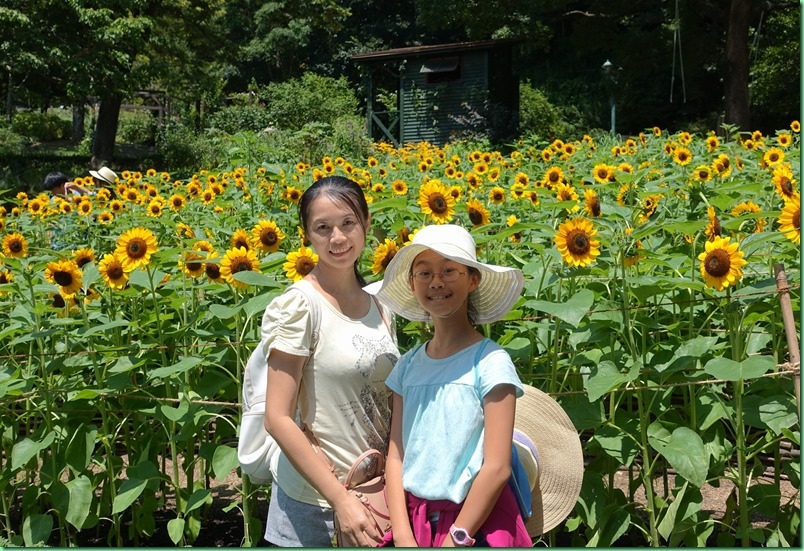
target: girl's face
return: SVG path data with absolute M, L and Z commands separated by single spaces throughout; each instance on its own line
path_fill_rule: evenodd
M 471 272 L 467 266 L 448 259 L 431 250 L 426 250 L 416 256 L 411 267 L 410 285 L 415 297 L 424 310 L 428 312 L 433 319 L 440 318 L 449 318 L 454 315 L 467 316 L 468 300 L 469 294 L 477 288 L 479 283 L 479 276 L 475 273 Z
M 319 256 L 319 264 L 336 268 L 347 268 L 352 270 L 354 264 L 359 258 L 365 245 L 368 220 L 363 221 L 345 204 L 334 200 L 324 193 L 310 204 L 310 213 L 307 236 L 312 246 Z

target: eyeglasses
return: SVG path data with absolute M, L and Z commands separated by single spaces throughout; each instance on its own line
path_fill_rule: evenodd
M 447 268 L 441 272 L 434 272 L 423 270 L 411 274 L 411 276 L 417 283 L 430 283 L 436 275 L 440 276 L 441 280 L 445 282 L 452 282 L 457 281 L 460 276 L 468 274 L 468 272 L 462 272 L 455 268 Z

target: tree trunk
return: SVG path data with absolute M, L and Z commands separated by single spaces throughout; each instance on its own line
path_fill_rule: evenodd
M 11 124 L 13 116 L 13 89 L 12 85 L 13 83 L 11 69 L 7 67 L 8 75 L 7 83 L 6 110 L 6 118 L 8 123 Z
M 101 99 L 92 147 L 93 163 L 106 164 L 113 158 L 115 145 L 115 141 L 119 118 L 120 109 L 122 102 L 122 96 L 115 95 Z
M 85 107 L 83 103 L 77 101 L 72 106 L 72 120 L 71 141 L 74 143 L 80 143 L 85 135 Z
M 725 71 L 725 123 L 737 126 L 739 130 L 750 131 L 749 65 L 749 25 L 752 12 L 751 0 L 731 0 L 728 22 L 725 53 L 726 62 Z

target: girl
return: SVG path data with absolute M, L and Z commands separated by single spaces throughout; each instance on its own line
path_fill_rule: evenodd
M 320 260 L 306 279 L 320 304 L 320 330 L 317 344 L 309 360 L 312 328 L 310 308 L 303 293 L 283 293 L 267 307 L 262 329 L 268 368 L 265 426 L 282 450 L 276 460 L 265 538 L 276 546 L 328 547 L 332 545 L 334 512 L 345 540 L 340 545 L 363 546 L 378 542 L 383 535 L 358 499 L 348 494 L 342 483 L 350 466 L 361 453 L 373 447 L 385 453 L 390 425 L 390 393 L 383 383 L 399 355 L 386 313 L 381 311 L 377 302 L 362 289 L 365 284 L 357 269 L 369 229 L 369 214 L 363 191 L 357 183 L 342 177 L 327 177 L 318 181 L 305 191 L 299 203 L 300 224 Z M 301 427 L 312 433 L 320 450 L 313 448 L 312 439 Z M 319 451 L 331 461 L 335 473 L 321 457 Z
M 390 443 L 386 468 L 386 485 L 392 530 L 383 543 L 399 546 L 532 546 L 514 495 L 507 483 L 511 472 L 511 447 L 516 399 L 524 390 L 508 353 L 477 331 L 473 325 L 499 320 L 517 301 L 525 281 L 520 270 L 477 262 L 474 240 L 466 230 L 454 225 L 425 226 L 390 262 L 376 296 L 397 314 L 411 320 L 433 322 L 433 336 L 427 343 L 403 355 L 386 382 L 394 393 Z

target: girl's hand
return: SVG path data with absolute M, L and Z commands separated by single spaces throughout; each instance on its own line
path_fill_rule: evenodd
M 367 547 L 380 542 L 384 536 L 365 506 L 354 495 L 347 493 L 344 497 L 337 501 L 333 507 L 340 529 L 342 537 L 345 541 L 339 543 L 339 547 Z

